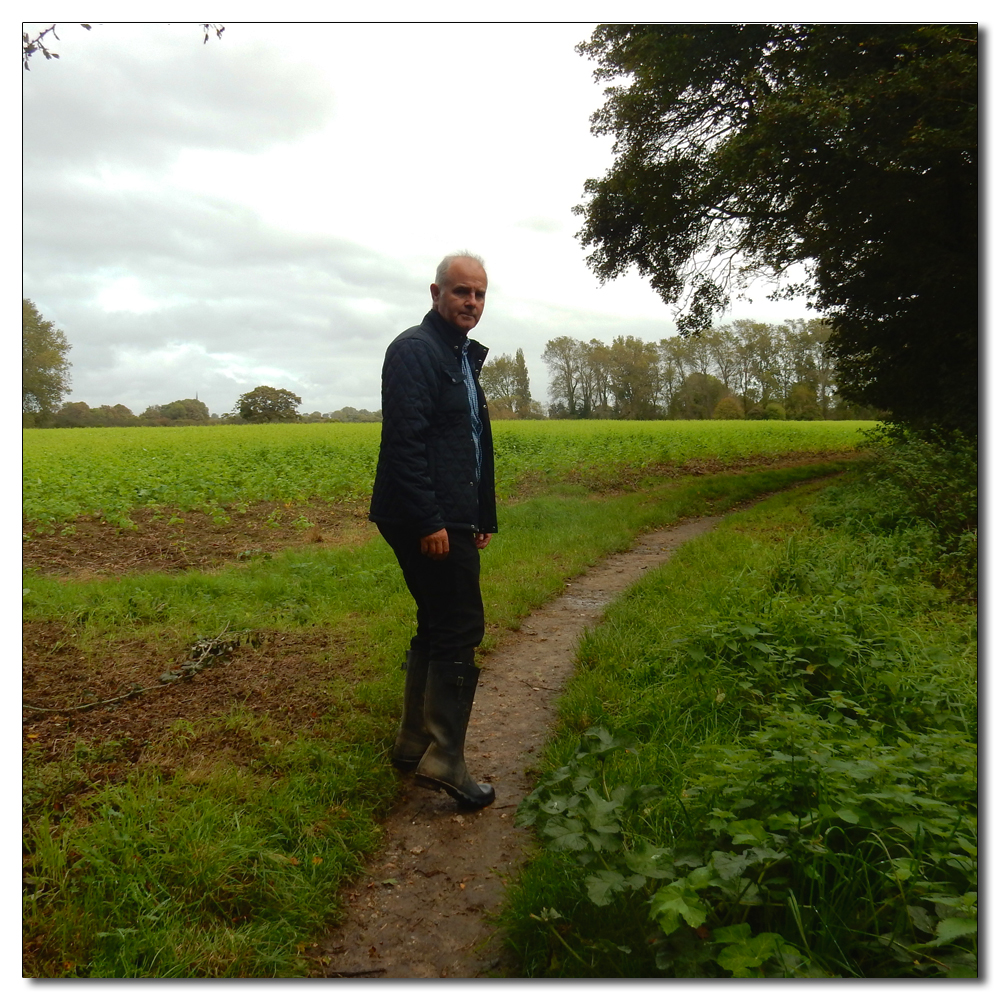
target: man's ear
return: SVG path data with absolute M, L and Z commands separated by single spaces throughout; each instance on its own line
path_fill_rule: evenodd
M 440 297 L 441 292 L 440 287 L 435 283 L 430 284 L 430 289 L 432 300 L 432 304 L 436 305 Z

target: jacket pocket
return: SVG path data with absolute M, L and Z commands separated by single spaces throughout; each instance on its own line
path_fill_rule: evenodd
M 438 406 L 439 411 L 442 415 L 447 414 L 450 419 L 454 419 L 455 414 L 462 412 L 469 413 L 469 405 L 467 392 L 461 369 L 458 365 L 442 364 L 440 368 L 441 390 Z

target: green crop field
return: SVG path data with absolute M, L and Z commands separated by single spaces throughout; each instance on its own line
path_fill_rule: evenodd
M 24 432 L 24 519 L 37 528 L 92 514 L 127 526 L 128 513 L 138 508 L 161 505 L 222 515 L 227 505 L 263 500 L 277 502 L 362 500 L 368 496 L 375 469 L 380 429 L 378 424 L 284 424 L 163 428 L 94 428 Z M 554 481 L 572 475 L 607 476 L 616 470 L 702 461 L 743 462 L 750 458 L 849 450 L 859 443 L 859 431 L 872 425 L 866 422 L 620 421 L 514 421 L 494 424 L 499 494 L 509 497 L 529 476 Z

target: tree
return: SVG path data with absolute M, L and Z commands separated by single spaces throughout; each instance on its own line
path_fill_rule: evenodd
M 63 404 L 54 416 L 54 424 L 59 427 L 75 427 L 94 426 L 95 420 L 92 415 L 93 412 L 87 403 L 83 401 L 71 402 Z
M 56 329 L 52 322 L 44 320 L 32 301 L 24 298 L 22 304 L 22 418 L 30 425 L 45 421 L 59 406 L 62 397 L 70 390 L 69 370 L 71 365 L 67 358 L 70 346 L 62 330 Z
M 495 419 L 512 419 L 515 415 L 515 403 L 516 379 L 514 363 L 509 354 L 503 354 L 483 364 L 480 374 L 480 382 L 487 400 L 491 408 L 491 416 Z
M 659 393 L 658 353 L 655 345 L 633 336 L 619 336 L 614 339 L 606 357 L 606 370 L 610 389 L 614 396 L 616 415 L 622 419 L 653 419 L 660 416 L 656 404 Z
M 697 419 L 712 419 L 720 403 L 728 394 L 728 389 L 720 380 L 711 375 L 695 372 L 687 376 L 673 399 L 669 414 L 671 418 L 688 420 Z
M 828 344 L 832 332 L 828 324 L 821 320 L 813 319 L 808 321 L 800 320 L 790 320 L 783 325 L 790 364 L 797 384 L 809 384 L 814 390 L 820 412 L 818 418 L 826 419 L 830 411 L 836 378 L 834 358 Z M 786 405 L 790 416 L 793 410 Z
M 798 420 L 813 420 L 822 419 L 822 411 L 816 395 L 815 385 L 810 382 L 799 382 L 792 386 L 785 400 L 784 408 L 787 419 Z
M 533 402 L 530 391 L 529 377 L 522 348 L 518 348 L 515 353 L 514 364 L 514 406 L 516 415 L 522 419 L 527 418 L 533 415 Z
M 547 342 L 542 357 L 548 367 L 550 380 L 549 391 L 550 397 L 557 406 L 562 404 L 567 417 L 578 417 L 578 394 L 580 390 L 584 360 L 584 344 L 568 336 L 561 336 Z
M 744 419 L 745 416 L 743 407 L 739 400 L 734 396 L 730 395 L 722 398 L 715 407 L 711 418 L 715 420 Z
M 588 342 L 576 341 L 579 364 L 578 398 L 576 415 L 582 418 L 592 418 L 605 419 L 612 416 L 608 375 L 609 348 L 595 337 Z
M 207 421 L 210 415 L 206 404 L 200 400 L 188 398 L 160 405 L 149 406 L 141 415 L 144 420 L 177 421 L 181 420 L 194 421 Z
M 662 339 L 658 345 L 660 398 L 664 412 L 669 413 L 674 397 L 681 387 L 687 375 L 691 370 L 690 339 L 676 336 Z
M 735 379 L 736 374 L 739 369 L 739 358 L 737 338 L 731 329 L 723 328 L 711 331 L 703 337 L 707 344 L 708 350 L 717 375 L 724 384 L 731 387 Z
M 508 354 L 503 354 L 485 364 L 480 373 L 480 382 L 487 399 L 491 406 L 491 414 L 494 419 L 524 419 L 542 417 L 541 407 L 531 397 L 528 373 L 522 349 L 518 348 L 513 358 Z
M 780 280 L 797 265 L 806 275 L 775 294 L 807 294 L 833 327 L 828 346 L 837 362 L 839 393 L 854 402 L 891 410 L 894 419 L 920 427 L 935 423 L 975 431 L 977 422 L 978 320 L 978 66 L 976 25 L 862 24 L 602 24 L 578 51 L 598 61 L 596 79 L 616 82 L 593 120 L 593 131 L 615 136 L 615 164 L 603 178 L 587 180 L 580 240 L 592 250 L 587 262 L 603 281 L 637 267 L 665 302 L 678 307 L 678 326 L 686 335 L 706 329 L 745 281 L 764 274 Z
M 120 404 L 103 404 L 90 410 L 90 422 L 95 426 L 139 426 L 139 420 L 127 406 Z
M 240 396 L 236 403 L 236 408 L 243 419 L 249 422 L 289 422 L 298 420 L 297 406 L 301 404 L 301 398 L 285 389 L 277 389 L 267 386 L 258 386 L 253 390 Z
M 381 409 L 373 412 L 366 409 L 358 409 L 348 406 L 341 409 L 332 412 L 328 415 L 331 420 L 338 422 L 381 422 L 382 416 Z

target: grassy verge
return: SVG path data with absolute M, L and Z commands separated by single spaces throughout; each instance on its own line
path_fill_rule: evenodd
M 29 744 L 25 768 L 25 975 L 36 977 L 166 978 L 171 977 L 290 977 L 307 973 L 302 947 L 338 917 L 341 889 L 379 842 L 378 819 L 392 803 L 397 785 L 385 755 L 395 727 L 403 680 L 396 667 L 409 640 L 412 606 L 386 545 L 376 540 L 355 550 L 294 550 L 209 573 L 153 574 L 112 580 L 69 583 L 34 575 L 25 582 L 25 618 L 30 622 L 59 622 L 96 661 L 119 643 L 141 642 L 164 662 L 198 636 L 262 632 L 333 638 L 351 667 L 348 675 L 333 673 L 313 695 L 323 710 L 306 725 L 293 725 L 279 713 L 249 713 L 237 700 L 221 715 L 178 719 L 133 761 L 126 740 L 78 741 L 71 755 L 53 759 Z M 562 588 L 563 582 L 612 551 L 626 548 L 639 531 L 686 516 L 727 509 L 740 502 L 843 467 L 829 464 L 645 483 L 642 490 L 595 498 L 580 487 L 565 487 L 505 509 L 502 530 L 484 559 L 484 592 L 491 628 L 487 643 Z M 225 754 L 205 758 L 205 742 L 225 747 Z M 119 765 L 117 780 L 106 779 L 109 765 Z
M 511 895 L 504 922 L 523 975 L 571 977 L 887 977 L 976 975 L 976 609 L 927 582 L 941 558 L 919 525 L 880 534 L 861 529 L 856 493 L 815 501 L 816 487 L 804 487 L 727 518 L 722 528 L 690 544 L 621 599 L 580 647 L 581 669 L 562 698 L 560 724 L 537 789 L 521 807 L 519 819 L 536 827 L 542 848 Z

